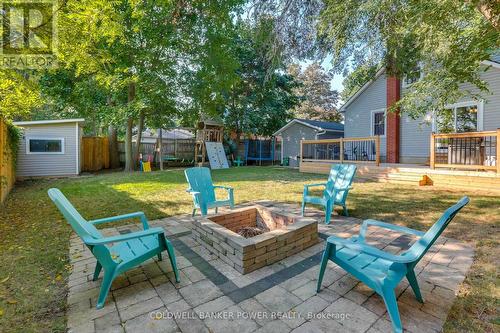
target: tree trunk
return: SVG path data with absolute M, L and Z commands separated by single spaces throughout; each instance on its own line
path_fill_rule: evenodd
M 141 111 L 140 113 L 138 127 L 137 137 L 136 144 L 136 148 L 134 158 L 134 163 L 138 163 L 137 162 L 139 159 L 140 151 L 140 147 L 142 139 L 142 133 L 144 128 L 145 116 L 144 111 Z
M 159 143 L 158 141 L 159 152 L 160 170 L 163 170 L 163 162 L 162 145 L 162 129 L 159 129 Z
M 118 145 L 117 138 L 117 131 L 115 127 L 111 125 L 110 125 L 108 129 L 108 134 L 109 152 L 110 164 L 110 168 L 113 169 L 119 168 L 120 164 L 119 159 Z
M 125 143 L 125 165 L 124 172 L 130 172 L 134 170 L 134 166 L 135 162 L 133 159 L 132 142 L 132 134 L 134 119 L 130 115 L 127 120 L 126 130 Z M 135 98 L 135 83 L 130 83 L 128 87 L 128 103 L 132 102 Z

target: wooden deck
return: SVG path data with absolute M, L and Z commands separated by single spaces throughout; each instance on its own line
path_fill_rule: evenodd
M 382 163 L 378 166 L 371 164 L 366 164 L 358 163 L 358 170 L 356 178 L 360 180 L 368 180 L 382 182 L 396 183 L 417 185 L 433 185 L 435 186 L 471 188 L 481 190 L 496 191 L 500 191 L 500 174 L 495 172 L 483 171 L 456 170 L 446 169 L 432 169 L 428 166 L 424 165 L 410 164 L 390 164 Z M 311 173 L 328 174 L 332 163 L 314 162 L 303 162 L 300 166 L 300 172 Z

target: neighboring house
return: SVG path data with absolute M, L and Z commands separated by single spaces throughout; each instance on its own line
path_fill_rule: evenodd
M 283 162 L 283 157 L 288 157 L 290 167 L 299 167 L 300 144 L 300 140 L 328 139 L 339 138 L 344 136 L 344 125 L 334 122 L 329 122 L 301 119 L 293 119 L 272 135 L 281 137 L 281 161 Z
M 185 139 L 194 139 L 194 134 L 186 129 L 169 129 L 171 130 L 159 129 L 154 130 L 150 129 L 146 129 L 142 134 L 141 143 L 156 143 L 159 136 L 160 131 L 162 131 L 162 140 L 164 141 L 176 139 L 178 140 Z M 137 134 L 132 137 L 132 141 L 135 142 L 137 141 Z
M 481 73 L 481 78 L 489 84 L 490 93 L 484 96 L 484 100 L 475 100 L 471 98 L 465 98 L 447 106 L 444 110 L 434 113 L 430 110 L 428 115 L 419 119 L 412 119 L 403 112 L 401 116 L 391 114 L 386 118 L 386 109 L 406 93 L 415 79 L 409 79 L 399 80 L 393 77 L 387 77 L 385 70 L 381 69 L 377 72 L 374 78 L 358 90 L 339 110 L 344 116 L 345 137 L 364 137 L 376 135 L 381 135 L 381 161 L 389 163 L 428 163 L 430 152 L 430 133 L 451 132 L 468 132 L 494 130 L 500 127 L 500 56 L 495 56 L 489 61 L 484 62 L 484 66 L 489 66 L 488 70 Z M 476 92 L 480 91 L 469 84 L 463 84 L 461 88 Z
M 82 130 L 82 125 L 85 119 L 67 119 L 63 120 L 51 120 L 14 122 L 13 124 L 22 128 L 22 136 L 20 143 L 17 160 L 16 173 L 16 177 L 61 176 L 70 176 L 80 174 L 82 163 L 81 152 Z

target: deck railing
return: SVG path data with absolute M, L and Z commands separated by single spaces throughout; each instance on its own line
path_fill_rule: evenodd
M 322 140 L 301 140 L 300 161 L 301 165 L 304 163 L 372 163 L 378 166 L 380 163 L 380 136 L 370 136 L 372 137 L 354 138 L 322 139 Z
M 451 168 L 473 170 L 493 170 L 500 174 L 500 129 L 493 131 L 489 131 L 447 134 L 431 134 L 430 143 L 430 166 L 432 169 L 437 168 Z

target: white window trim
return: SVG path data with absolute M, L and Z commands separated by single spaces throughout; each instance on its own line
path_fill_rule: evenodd
M 65 154 L 65 139 L 60 137 L 38 137 L 30 136 L 25 138 L 26 144 L 26 154 L 41 155 L 61 155 Z M 30 140 L 60 140 L 61 142 L 61 152 L 31 152 L 30 149 Z
M 380 135 L 381 138 L 384 138 L 386 136 L 387 128 L 387 111 L 385 108 L 381 108 L 381 109 L 372 110 L 371 112 L 370 123 L 370 136 L 374 136 L 374 114 L 383 112 L 384 114 L 384 135 Z
M 444 109 L 454 109 L 454 129 L 456 134 L 456 108 L 472 106 L 476 105 L 478 109 L 477 114 L 477 131 L 483 131 L 484 127 L 483 120 L 484 100 L 475 101 L 473 100 L 451 104 L 445 106 Z M 436 112 L 433 112 L 432 123 L 432 131 L 437 134 L 437 116 Z

